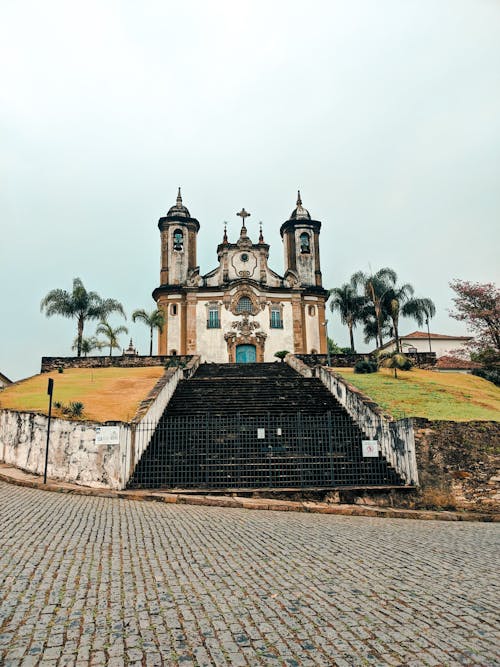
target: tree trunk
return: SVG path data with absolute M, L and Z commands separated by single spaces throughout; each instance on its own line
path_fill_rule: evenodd
M 77 357 L 81 357 L 82 341 L 83 337 L 84 319 L 84 318 L 81 314 L 78 318 L 78 324 L 77 345 Z
M 394 334 L 396 345 L 396 351 L 401 353 L 399 336 L 398 325 L 398 321 L 397 319 L 393 319 Z
M 150 349 L 149 356 L 152 356 L 153 344 L 153 327 L 150 327 Z
M 353 330 L 353 324 L 351 323 L 347 326 L 349 326 L 350 344 L 352 353 L 355 353 L 354 343 Z

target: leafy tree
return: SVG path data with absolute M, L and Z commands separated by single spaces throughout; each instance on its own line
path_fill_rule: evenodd
M 375 322 L 377 332 L 375 337 L 377 342 L 377 346 L 382 346 L 383 342 L 383 328 L 386 317 L 386 313 L 384 313 L 384 299 L 389 290 L 396 285 L 397 277 L 396 272 L 388 267 L 379 270 L 374 274 L 366 274 L 361 271 L 356 272 L 351 279 L 351 284 L 356 287 L 361 286 L 369 303 L 373 308 L 373 315 Z
M 339 311 L 341 322 L 348 327 L 350 339 L 351 352 L 355 352 L 353 330 L 357 323 L 363 320 L 363 310 L 366 304 L 366 297 L 358 294 L 356 285 L 351 278 L 351 283 L 346 283 L 336 288 L 330 289 L 330 308 L 332 312 Z
M 450 314 L 454 319 L 465 322 L 469 331 L 476 337 L 469 347 L 477 353 L 488 355 L 488 350 L 492 351 L 497 364 L 500 360 L 500 291 L 494 283 L 475 283 L 456 279 L 449 283 L 456 295 L 453 299 L 455 311 Z M 489 356 L 493 357 L 490 351 Z
M 280 359 L 283 362 L 287 354 L 289 354 L 289 351 L 285 350 L 280 350 L 282 351 L 277 351 L 274 355 L 274 357 L 276 357 Z
M 80 278 L 74 278 L 72 292 L 60 289 L 51 290 L 42 300 L 40 306 L 41 311 L 45 311 L 46 316 L 59 315 L 77 320 L 77 356 L 81 357 L 83 333 L 85 322 L 89 320 L 103 320 L 113 312 L 117 312 L 125 316 L 122 304 L 114 299 L 104 299 L 94 292 L 87 292 Z
M 162 333 L 165 322 L 164 312 L 158 308 L 150 313 L 143 309 L 138 309 L 133 312 L 131 321 L 136 322 L 137 320 L 141 321 L 150 328 L 150 351 L 149 355 L 152 356 L 153 350 L 153 330 L 156 328 Z
M 112 357 L 112 350 L 121 348 L 118 342 L 118 336 L 124 333 L 128 333 L 128 328 L 122 325 L 114 328 L 105 320 L 101 321 L 96 330 L 96 334 L 98 335 L 102 334 L 107 340 L 107 347 L 109 344 L 109 356 Z

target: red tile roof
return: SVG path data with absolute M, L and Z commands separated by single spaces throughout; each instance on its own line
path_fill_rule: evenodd
M 470 336 L 454 336 L 439 334 L 432 333 L 428 334 L 427 332 L 420 331 L 416 331 L 404 336 L 400 336 L 400 339 L 426 339 L 426 340 L 430 337 L 431 340 L 460 340 L 467 341 L 473 338 Z
M 466 360 L 451 356 L 443 356 L 438 358 L 436 363 L 433 368 L 443 370 L 470 370 L 481 367 L 481 364 L 471 361 Z

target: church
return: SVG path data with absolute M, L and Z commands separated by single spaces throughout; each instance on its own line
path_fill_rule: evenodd
M 261 226 L 258 240 L 255 244 L 248 236 L 246 218 L 251 215 L 243 208 L 237 215 L 241 217 L 242 225 L 239 238 L 233 242 L 229 241 L 226 228 L 221 242 L 217 247 L 218 266 L 204 275 L 197 264 L 197 240 L 200 224 L 183 203 L 179 188 L 176 202 L 158 222 L 161 240 L 161 259 L 160 284 L 153 292 L 153 297 L 165 317 L 165 324 L 159 336 L 158 354 L 163 355 L 198 354 L 203 362 L 230 363 L 274 362 L 276 352 L 285 350 L 294 353 L 327 353 L 325 314 L 328 291 L 322 287 L 319 241 L 321 222 L 313 219 L 303 206 L 299 191 L 296 207 L 280 228 L 284 249 L 284 276 L 279 275 L 268 266 L 269 245 L 265 243 Z

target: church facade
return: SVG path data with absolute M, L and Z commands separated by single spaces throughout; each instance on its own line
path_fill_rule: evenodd
M 313 219 L 303 206 L 299 192 L 296 207 L 280 229 L 285 255 L 285 271 L 282 277 L 268 266 L 269 245 L 265 243 L 261 229 L 256 244 L 249 238 L 245 222 L 249 214 L 244 209 L 238 214 L 242 219 L 241 236 L 234 242 L 230 242 L 225 228 L 222 241 L 217 247 L 218 267 L 203 275 L 197 263 L 197 240 L 200 224 L 183 204 L 180 189 L 175 204 L 158 223 L 161 240 L 161 259 L 160 284 L 153 292 L 153 297 L 165 316 L 165 326 L 159 336 L 158 354 L 199 354 L 203 361 L 220 363 L 231 362 L 276 362 L 275 353 L 284 350 L 296 353 L 326 353 L 325 305 L 329 292 L 322 287 L 319 241 L 321 222 Z

